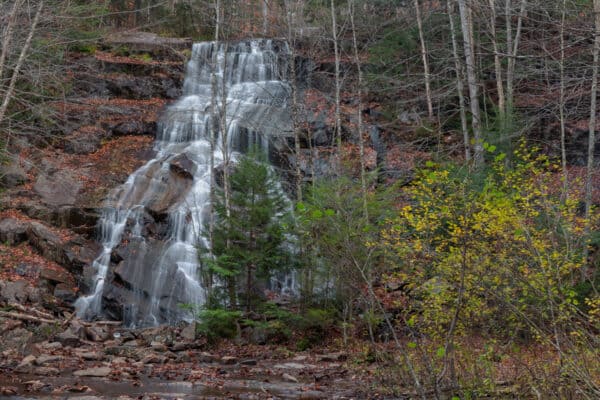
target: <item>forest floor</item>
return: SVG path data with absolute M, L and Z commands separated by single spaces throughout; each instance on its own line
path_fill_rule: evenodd
M 85 322 L 66 313 L 63 318 L 55 318 L 45 310 L 24 306 L 15 306 L 0 314 L 0 399 L 77 399 L 81 400 L 118 399 L 401 399 L 420 398 L 408 373 L 408 364 L 417 369 L 422 376 L 427 373 L 428 357 L 436 357 L 437 343 L 421 340 L 417 344 L 401 337 L 402 351 L 392 342 L 375 342 L 355 337 L 344 344 L 341 332 L 335 328 L 321 341 L 308 349 L 298 350 L 301 336 L 276 344 L 256 345 L 244 337 L 211 343 L 203 336 L 198 334 L 195 323 L 137 329 L 122 328 L 116 321 Z M 456 362 L 462 393 L 470 392 L 476 398 L 535 398 L 531 381 L 558 376 L 559 359 L 549 346 L 502 343 L 482 337 L 470 337 L 456 342 Z M 442 397 L 450 399 L 455 393 L 441 389 Z M 443 377 L 443 371 L 430 371 L 434 377 Z M 436 394 L 430 389 L 424 396 L 433 398 Z M 569 398 L 569 393 L 563 393 L 563 398 Z
M 23 309 L 10 312 L 13 318 L 5 312 L 1 330 L 13 333 L 4 336 L 0 358 L 0 398 L 16 399 L 31 398 L 64 399 L 179 399 L 213 398 L 258 399 L 280 398 L 293 399 L 327 399 L 378 398 L 369 388 L 374 384 L 375 366 L 360 368 L 353 350 L 341 352 L 336 346 L 321 346 L 305 351 L 294 351 L 283 345 L 254 345 L 232 340 L 210 345 L 201 337 L 195 337 L 193 324 L 186 327 L 161 327 L 141 329 L 123 329 L 113 322 L 86 323 L 76 318 L 52 321 L 41 311 Z

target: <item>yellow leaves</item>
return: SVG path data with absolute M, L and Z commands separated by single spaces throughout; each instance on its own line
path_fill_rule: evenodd
M 411 204 L 403 207 L 391 222 L 390 227 L 383 235 L 384 245 L 401 260 L 400 264 L 406 269 L 408 285 L 415 290 L 412 305 L 419 314 L 419 324 L 434 333 L 447 327 L 448 316 L 456 306 L 458 297 L 462 295 L 462 306 L 474 325 L 495 313 L 507 323 L 515 323 L 521 317 L 513 315 L 510 307 L 500 307 L 504 303 L 510 303 L 522 313 L 536 313 L 534 319 L 550 319 L 546 308 L 550 300 L 557 303 L 566 319 L 578 300 L 564 288 L 571 288 L 574 273 L 583 266 L 579 256 L 585 222 L 578 214 L 578 202 L 571 198 L 561 199 L 562 193 L 553 189 L 553 166 L 547 159 L 520 148 L 513 168 L 509 170 L 503 162 L 498 162 L 482 183 L 463 171 L 438 165 L 420 175 L 420 179 L 406 192 L 411 198 Z M 593 318 L 600 319 L 600 301 L 594 304 Z
M 590 323 L 598 329 L 600 328 L 600 295 L 595 295 L 595 297 L 584 299 L 585 303 L 588 308 L 588 319 Z

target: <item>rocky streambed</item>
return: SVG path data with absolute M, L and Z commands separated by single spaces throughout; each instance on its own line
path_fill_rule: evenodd
M 338 352 L 314 354 L 290 351 L 283 347 L 233 343 L 226 343 L 216 348 L 209 346 L 202 337 L 196 337 L 195 324 L 176 327 L 163 326 L 134 330 L 121 328 L 116 322 L 87 323 L 74 318 L 50 323 L 30 312 L 26 315 L 16 311 L 13 319 L 6 319 L 1 327 L 4 335 L 0 355 L 0 398 L 15 399 L 35 398 L 50 399 L 186 399 L 209 398 L 263 399 L 272 398 L 295 399 L 354 399 L 363 388 L 347 367 L 347 354 Z M 34 324 L 43 330 L 55 329 L 56 333 L 41 339 L 26 334 L 23 324 Z M 32 316 L 32 321 L 21 320 L 25 315 Z

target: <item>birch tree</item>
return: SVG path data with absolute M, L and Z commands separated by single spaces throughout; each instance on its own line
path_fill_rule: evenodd
M 13 6 L 7 18 L 7 23 L 3 30 L 1 38 L 2 50 L 0 54 L 0 84 L 3 82 L 4 68 L 7 57 L 10 51 L 11 46 L 11 42 L 13 38 L 13 31 L 16 20 L 17 11 L 20 9 L 23 2 L 23 0 L 16 0 L 13 4 Z
M 341 171 L 342 147 L 341 111 L 340 106 L 341 79 L 340 74 L 340 54 L 338 42 L 338 26 L 336 16 L 335 0 L 330 0 L 331 23 L 332 31 L 332 37 L 334 49 L 334 53 L 335 73 L 334 77 L 335 87 L 335 128 L 334 136 L 336 141 L 338 157 L 337 165 L 338 173 L 342 172 Z
M 431 90 L 430 77 L 430 73 L 428 61 L 428 54 L 425 42 L 423 30 L 423 26 L 420 8 L 418 0 L 413 0 L 414 8 L 415 8 L 417 24 L 419 35 L 421 54 L 423 65 L 424 77 L 424 81 L 426 92 L 426 100 L 427 102 L 428 116 L 431 121 L 434 117 L 433 110 L 432 97 Z
M 473 146 L 473 158 L 476 166 L 483 165 L 483 143 L 481 129 L 481 121 L 479 101 L 479 94 L 474 54 L 473 49 L 472 22 L 469 16 L 470 12 L 467 0 L 458 0 L 464 48 L 464 54 L 466 66 L 467 78 L 469 93 L 470 107 L 472 116 Z
M 464 95 L 463 66 L 459 56 L 459 52 L 456 38 L 457 34 L 454 22 L 454 18 L 452 10 L 451 0 L 447 0 L 446 4 L 447 6 L 447 11 L 449 19 L 452 47 L 456 78 L 456 86 L 459 103 L 459 109 L 461 124 L 461 128 L 463 136 L 465 159 L 468 162 L 471 158 L 470 142 L 467 121 Z
M 210 62 L 211 68 L 211 92 L 210 115 L 211 122 L 209 139 L 210 143 L 210 157 L 209 161 L 210 175 L 210 193 L 208 234 L 209 232 L 209 244 L 211 251 L 214 247 L 214 241 L 215 219 L 214 206 L 216 199 L 215 159 L 216 139 L 216 127 L 214 122 L 218 120 L 217 97 L 218 93 L 217 80 L 217 69 L 218 67 L 217 52 L 213 52 Z M 215 27 L 214 34 L 215 48 L 219 42 L 220 20 L 221 10 L 220 0 L 216 0 L 215 5 Z M 213 282 L 213 273 L 209 270 L 207 275 L 207 288 L 210 294 Z
M 567 159 L 566 151 L 565 118 L 565 34 L 566 0 L 562 0 L 562 4 L 560 30 L 560 57 L 559 61 L 560 87 L 559 109 L 560 131 L 561 163 L 563 174 L 563 188 L 564 196 L 566 196 L 568 192 L 568 182 Z
M 525 15 L 527 2 L 526 0 L 521 0 L 519 14 L 518 14 L 516 31 L 513 40 L 512 31 L 512 19 L 511 0 L 506 0 L 505 12 L 506 24 L 507 46 L 508 59 L 506 73 L 506 109 L 507 113 L 511 113 L 514 105 L 514 84 L 516 60 L 521 36 L 522 22 Z
M 2 102 L 0 106 L 0 124 L 2 123 L 5 117 L 8 106 L 14 95 L 15 87 L 19 74 L 31 45 L 31 43 L 41 16 L 44 5 L 44 1 L 39 1 L 36 13 L 29 29 L 27 37 L 14 67 L 12 73 L 8 86 L 3 93 Z M 12 32 L 10 36 L 6 36 L 3 45 L 3 56 L 4 54 L 4 43 L 8 49 L 12 34 Z M 20 2 L 16 1 L 15 6 Z M 12 14 L 11 17 L 15 17 Z M 0 63 L 0 69 L 2 66 Z M 7 31 L 9 30 L 7 26 Z
M 366 221 L 368 221 L 367 192 L 366 173 L 365 150 L 363 132 L 363 124 L 362 115 L 363 77 L 362 64 L 360 59 L 354 17 L 354 0 L 348 0 L 348 5 L 350 20 L 350 25 L 352 36 L 353 53 L 357 74 L 356 96 L 357 108 L 357 131 L 359 147 L 360 169 L 361 188 L 363 201 L 363 213 Z
M 302 184 L 303 178 L 300 166 L 301 148 L 300 138 L 299 107 L 297 80 L 296 58 L 295 43 L 294 20 L 294 8 L 291 3 L 291 0 L 286 0 L 285 5 L 287 32 L 287 39 L 290 51 L 289 56 L 290 73 L 291 95 L 291 100 L 292 126 L 294 134 L 294 151 L 296 156 L 295 165 L 295 183 L 296 197 L 297 201 L 302 201 Z
M 263 36 L 267 37 L 269 25 L 268 17 L 269 19 L 269 0 L 262 0 L 262 4 L 263 24 Z
M 591 214 L 592 213 L 593 189 L 594 154 L 596 141 L 595 136 L 597 117 L 597 112 L 598 76 L 600 60 L 600 0 L 593 0 L 594 26 L 593 58 L 591 88 L 591 99 L 589 123 L 587 166 L 585 182 L 585 228 L 586 238 L 590 236 L 592 227 Z M 588 247 L 586 244 L 584 253 L 586 260 L 588 255 Z M 588 269 L 584 268 L 581 273 L 585 276 Z
M 496 31 L 496 9 L 495 0 L 489 0 L 490 12 L 490 21 L 489 23 L 491 36 L 494 55 L 494 66 L 498 99 L 498 108 L 500 119 L 504 122 L 505 114 L 505 102 L 504 87 L 502 77 L 502 72 L 501 61 L 497 38 Z

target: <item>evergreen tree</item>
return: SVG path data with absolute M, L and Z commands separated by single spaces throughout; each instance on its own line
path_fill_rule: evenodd
M 215 208 L 216 218 L 213 234 L 212 260 L 208 263 L 210 271 L 227 282 L 229 307 L 235 308 L 240 303 L 249 311 L 260 296 L 260 286 L 267 282 L 274 272 L 282 270 L 289 265 L 290 257 L 285 245 L 289 216 L 287 201 L 279 186 L 277 178 L 263 158 L 253 154 L 242 156 L 231 175 L 231 195 L 230 214 L 226 210 L 223 190 L 217 192 Z

